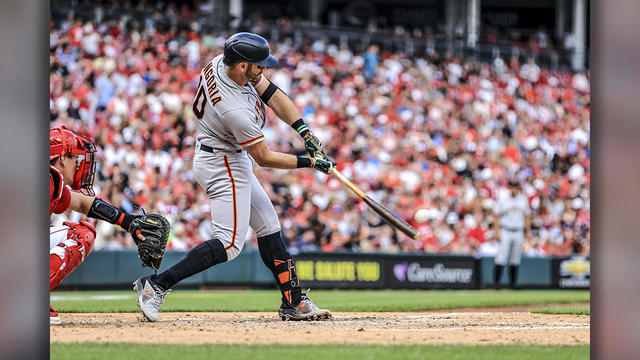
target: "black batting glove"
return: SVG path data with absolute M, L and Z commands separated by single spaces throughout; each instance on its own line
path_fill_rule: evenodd
M 319 157 L 311 158 L 311 167 L 326 174 L 330 174 L 333 167 L 338 165 L 337 164 L 336 162 L 329 159 L 329 158 L 325 156 L 323 157 Z
M 311 131 L 307 131 L 303 137 L 305 145 L 305 147 L 311 158 L 321 158 L 325 157 L 323 146 L 319 140 Z

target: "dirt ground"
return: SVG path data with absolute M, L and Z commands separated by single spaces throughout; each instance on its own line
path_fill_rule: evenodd
M 50 342 L 112 342 L 195 344 L 215 343 L 234 344 L 270 344 L 274 343 L 297 344 L 321 344 L 332 343 L 355 344 L 467 344 L 471 345 L 502 344 L 567 345 L 590 344 L 590 315 L 557 315 L 535 314 L 527 312 L 529 306 L 494 309 L 465 309 L 433 312 L 369 313 L 335 313 L 332 320 L 309 322 L 280 321 L 276 313 L 161 313 L 159 322 L 154 323 L 146 322 L 140 313 L 74 314 L 60 314 L 63 324 L 50 326 Z M 146 334 L 143 338 L 138 335 L 143 328 Z

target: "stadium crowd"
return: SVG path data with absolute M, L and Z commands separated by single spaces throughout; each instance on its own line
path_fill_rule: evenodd
M 433 52 L 409 58 L 403 53 L 382 51 L 374 44 L 361 51 L 320 41 L 306 40 L 301 47 L 294 47 L 292 38 L 271 39 L 272 52 L 281 60 L 279 66 L 264 73 L 294 100 L 304 117 L 338 164 L 338 169 L 375 198 L 420 230 L 423 235 L 417 242 L 392 229 L 336 179 L 313 170 L 256 169 L 256 175 L 274 203 L 291 251 L 429 252 L 492 255 L 497 251 L 497 240 L 492 228 L 495 199 L 505 194 L 508 180 L 517 178 L 533 209 L 532 237 L 526 240 L 524 254 L 534 256 L 590 252 L 590 95 L 588 74 L 545 71 L 531 60 L 497 58 L 491 63 L 480 63 Z M 95 193 L 128 212 L 140 207 L 167 216 L 173 227 L 169 249 L 188 249 L 209 238 L 211 228 L 208 198 L 193 178 L 191 167 L 195 130 L 192 102 L 202 64 L 221 52 L 226 33 L 201 33 L 197 25 L 160 31 L 146 23 L 135 24 L 125 21 L 87 22 L 72 17 L 50 24 L 50 127 L 62 125 L 93 138 L 98 148 Z M 265 138 L 272 150 L 299 154 L 305 153 L 301 138 L 269 110 Z M 96 248 L 118 249 L 135 246 L 126 233 L 98 223 Z M 419 224 L 414 217 L 417 209 L 428 209 L 428 221 Z M 55 224 L 80 215 L 67 213 L 51 218 Z M 257 247 L 254 234 L 247 234 L 253 240 L 244 245 Z

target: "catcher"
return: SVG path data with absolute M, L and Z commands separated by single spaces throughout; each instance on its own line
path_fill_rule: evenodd
M 99 198 L 95 197 L 92 189 L 95 171 L 95 145 L 86 137 L 77 135 L 65 127 L 50 129 L 50 213 L 60 214 L 69 209 L 79 212 L 89 217 L 109 222 L 126 230 L 130 233 L 138 247 L 138 252 L 144 266 L 148 266 L 158 270 L 166 247 L 170 226 L 165 218 L 157 214 L 136 215 L 122 212 L 117 208 Z M 63 279 L 77 267 L 92 251 L 96 234 L 95 228 L 88 222 L 81 220 L 80 223 L 64 222 L 62 226 L 50 227 L 50 291 L 57 287 Z M 61 322 L 59 316 L 50 305 L 50 324 L 57 324 Z

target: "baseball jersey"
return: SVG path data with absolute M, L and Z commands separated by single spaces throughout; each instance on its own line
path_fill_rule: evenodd
M 64 184 L 63 178 L 61 173 L 54 167 L 50 165 L 50 215 L 55 212 L 57 214 L 63 213 L 70 205 L 70 191 Z
M 193 111 L 196 118 L 196 139 L 201 143 L 218 150 L 234 151 L 246 146 L 252 145 L 264 140 L 262 129 L 266 123 L 265 109 L 264 105 L 253 85 L 248 83 L 243 86 L 239 85 L 228 76 L 225 70 L 225 66 L 222 61 L 223 55 L 219 55 L 211 60 L 201 71 L 198 88 L 193 105 Z
M 520 194 L 515 197 L 508 195 L 499 199 L 496 205 L 496 213 L 500 219 L 500 224 L 501 228 L 519 230 L 524 229 L 525 225 L 525 216 L 528 216 L 531 212 L 527 198 L 522 194 Z

